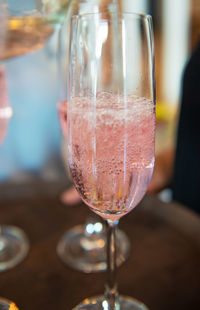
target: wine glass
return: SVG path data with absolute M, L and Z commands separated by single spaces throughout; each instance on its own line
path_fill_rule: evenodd
M 24 232 L 19 228 L 14 226 L 6 225 L 0 225 L 0 271 L 4 271 L 11 268 L 15 266 L 23 260 L 26 256 L 28 252 L 29 248 L 29 242 Z M 4 66 L 0 66 L 0 144 L 2 144 L 6 134 L 8 127 L 10 118 L 12 117 L 12 108 L 10 107 L 8 95 L 7 91 L 6 78 L 6 74 Z M 0 308 L 6 310 L 10 309 L 17 310 L 17 308 L 14 303 L 6 299 L 0 297 Z
M 73 0 L 38 0 L 28 1 L 20 0 L 16 1 L 8 0 L 1 0 L 0 26 L 0 61 L 29 53 L 44 46 L 46 42 L 53 33 L 56 27 L 58 29 L 65 19 L 70 6 Z M 3 27 L 5 31 L 1 31 Z
M 59 28 L 66 17 L 68 9 L 72 1 L 73 0 L 38 0 L 28 1 L 20 0 L 16 1 L 8 0 L 0 0 L 0 67 L 4 64 L 7 59 L 26 54 L 44 46 L 49 37 L 52 35 L 55 29 Z M 29 243 L 25 233 L 20 228 L 7 225 L 0 225 L 0 272 L 11 268 L 15 266 L 23 260 L 27 254 L 29 249 Z M 0 131 L 0 138 L 3 139 L 8 124 L 8 120 L 11 115 L 11 108 L 4 104 L 8 102 L 7 94 L 5 95 L 6 90 L 5 77 L 5 73 L 4 69 L 1 69 L 0 76 Z M 17 310 L 18 309 L 13 302 L 3 298 L 0 298 L 0 308 L 2 309 Z
M 65 232 L 60 239 L 57 246 L 57 253 L 62 262 L 75 269 L 87 273 L 103 271 L 107 268 L 106 257 L 106 230 L 100 217 L 90 211 L 88 214 L 84 223 L 76 225 Z M 66 91 L 68 63 L 68 59 L 67 55 L 69 51 L 68 47 L 71 28 L 70 23 L 70 19 L 67 19 L 65 24 L 61 28 L 59 33 L 58 56 L 58 61 L 59 93 L 60 101 L 57 105 L 58 113 L 63 135 L 62 148 L 62 155 L 67 174 L 70 179 L 70 175 L 67 157 L 68 157 L 67 146 L 67 103 L 66 98 L 67 96 Z M 117 246 L 117 256 L 116 261 L 118 267 L 128 258 L 130 251 L 130 243 L 126 234 L 118 228 L 116 232 Z M 64 192 L 61 196 L 61 200 L 68 205 L 74 205 L 81 200 L 80 196 L 74 187 L 71 187 Z M 95 5 L 92 11 L 91 3 L 86 13 L 93 11 L 95 9 Z M 113 5 L 114 10 L 118 10 L 117 4 Z M 90 1 L 83 1 L 86 2 L 89 4 Z M 101 10 L 105 10 L 107 6 Z M 78 15 L 76 11 L 74 15 Z
M 15 266 L 23 260 L 27 254 L 29 249 L 29 243 L 27 238 L 24 232 L 19 228 L 14 226 L 4 225 L 0 225 L 0 271 L 4 271 L 11 268 Z M 5 137 L 8 127 L 10 119 L 12 115 L 12 109 L 9 102 L 6 79 L 6 71 L 4 67 L 0 65 L 0 144 L 2 143 Z
M 46 41 L 52 34 L 56 26 L 59 26 L 63 21 L 67 13 L 71 0 L 48 0 L 44 1 L 40 0 L 35 0 L 26 2 L 23 0 L 16 1 L 6 0 L 1 0 L 0 5 L 0 92 L 0 139 L 3 140 L 8 125 L 8 121 L 12 113 L 8 98 L 6 80 L 6 75 L 4 65 L 8 59 L 25 54 L 34 50 L 42 47 Z M 0 228 L 0 272 L 13 267 L 23 260 L 27 253 L 29 248 L 29 243 L 27 238 L 23 231 L 17 227 L 1 225 Z
M 87 273 L 96 272 L 105 270 L 107 266 L 106 259 L 106 236 L 105 227 L 99 217 L 92 214 L 88 214 L 85 223 L 77 225 L 66 231 L 58 242 L 57 249 L 57 254 L 64 263 L 73 268 Z M 67 147 L 66 149 L 67 141 L 67 101 L 62 101 L 57 104 L 58 113 L 63 135 L 63 145 L 62 149 L 63 157 L 68 176 L 70 176 L 67 159 Z M 120 266 L 128 258 L 130 251 L 130 243 L 128 238 L 122 230 L 117 229 L 116 235 L 117 241 L 117 266 Z M 75 188 L 71 188 L 66 190 L 62 197 L 67 194 L 69 200 L 68 204 L 78 203 L 81 199 Z M 61 199 L 65 204 L 65 197 Z
M 145 194 L 152 176 L 154 163 L 155 125 L 154 71 L 154 60 L 152 26 L 151 17 L 147 15 L 143 15 L 132 13 L 113 13 L 109 10 L 103 13 L 89 14 L 72 17 L 72 32 L 70 42 L 67 110 L 68 160 L 73 181 L 82 199 L 89 207 L 93 211 L 99 215 L 106 221 L 107 231 L 107 281 L 104 295 L 86 299 L 73 309 L 95 309 L 123 310 L 128 309 L 141 310 L 148 309 L 145 305 L 133 298 L 119 295 L 117 290 L 116 279 L 116 244 L 115 231 L 120 218 L 136 207 Z

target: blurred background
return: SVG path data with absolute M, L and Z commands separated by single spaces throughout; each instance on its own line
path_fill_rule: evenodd
M 56 31 L 43 48 L 32 53 L 9 60 L 4 62 L 8 95 L 13 111 L 13 117 L 11 118 L 6 138 L 0 148 L 0 183 L 11 182 L 25 182 L 39 177 L 45 179 L 54 181 L 65 177 L 65 171 L 61 152 L 62 136 L 55 104 L 60 100 L 60 75 L 57 63 L 57 53 L 58 35 Z M 179 109 L 182 73 L 190 55 L 196 44 L 200 35 L 200 0 L 121 0 L 120 4 L 126 10 L 149 13 L 153 16 L 155 38 L 156 74 L 157 121 L 158 125 L 157 129 L 156 152 L 158 153 L 166 147 L 176 142 L 176 129 Z M 80 1 L 76 3 L 76 9 L 84 11 L 88 4 L 93 7 L 99 5 L 101 1 L 105 6 L 110 0 L 86 1 Z

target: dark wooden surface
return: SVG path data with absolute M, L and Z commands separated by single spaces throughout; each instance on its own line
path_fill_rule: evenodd
M 69 268 L 60 261 L 56 253 L 56 246 L 60 238 L 65 231 L 74 225 L 83 223 L 88 212 L 88 208 L 82 204 L 71 207 L 64 206 L 59 199 L 59 194 L 64 188 L 64 184 L 41 184 L 37 183 L 11 187 L 5 186 L 0 188 L 1 193 L 0 208 L 0 222 L 4 224 L 12 224 L 20 227 L 26 231 L 31 244 L 31 249 L 26 259 L 19 266 L 0 274 L 0 296 L 14 300 L 21 310 L 70 310 L 84 298 L 103 293 L 104 287 L 105 273 L 91 274 L 84 274 Z M 186 209 L 176 204 L 164 204 L 155 197 L 146 197 L 140 205 L 128 215 L 121 220 L 120 226 L 129 236 L 131 243 L 131 254 L 128 260 L 118 271 L 118 280 L 120 293 L 131 296 L 143 301 L 152 310 L 183 310 L 200 309 L 200 218 Z

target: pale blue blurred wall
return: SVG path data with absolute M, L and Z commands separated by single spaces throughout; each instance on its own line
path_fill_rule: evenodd
M 59 99 L 56 54 L 56 39 L 55 36 L 50 39 L 45 48 L 30 54 L 13 59 L 6 62 L 6 69 L 8 81 L 8 88 L 11 105 L 13 109 L 13 116 L 11 120 L 5 141 L 0 147 L 0 181 L 12 178 L 13 180 L 20 175 L 32 173 L 44 173 L 44 170 L 49 168 L 56 171 L 56 166 L 60 156 L 60 151 L 61 133 L 56 108 L 56 103 Z

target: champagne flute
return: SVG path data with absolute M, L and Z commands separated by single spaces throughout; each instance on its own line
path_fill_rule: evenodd
M 28 53 L 44 46 L 47 40 L 53 33 L 56 27 L 60 28 L 60 26 L 64 21 L 72 0 L 38 0 L 28 1 L 20 0 L 16 1 L 8 0 L 1 0 L 0 5 L 0 65 L 0 88 L 1 92 L 0 97 L 0 139 L 4 136 L 7 128 L 8 120 L 11 115 L 11 108 L 8 104 L 9 100 L 8 100 L 5 70 L 3 64 L 11 58 Z M 28 239 L 22 230 L 16 227 L 4 225 L 0 225 L 0 271 L 6 270 L 15 266 L 22 261 L 27 254 L 29 247 Z
M 0 86 L 1 90 L 0 99 L 0 115 L 1 129 L 0 139 L 4 136 L 7 128 L 8 120 L 11 115 L 11 108 L 9 105 L 9 101 L 7 92 L 6 77 L 5 71 L 3 64 L 9 59 L 17 56 L 22 55 L 42 47 L 46 41 L 52 34 L 57 25 L 59 29 L 60 24 L 64 21 L 71 2 L 71 0 L 36 0 L 26 2 L 22 0 L 17 1 L 7 0 L 1 0 L 0 5 L 0 80 Z M 28 239 L 22 230 L 16 227 L 4 225 L 0 225 L 0 271 L 6 270 L 15 266 L 22 261 L 27 254 L 29 247 Z
M 15 266 L 23 260 L 27 254 L 29 249 L 29 242 L 24 232 L 19 228 L 14 226 L 6 225 L 0 225 L 0 271 L 4 271 L 11 268 Z M 6 71 L 4 67 L 0 65 L 0 144 L 3 143 L 8 127 L 10 119 L 12 115 L 12 109 L 10 105 L 7 88 Z
M 93 211 L 99 215 L 106 221 L 107 231 L 107 281 L 104 295 L 86 299 L 73 309 L 96 309 L 123 310 L 128 309 L 141 310 L 148 309 L 145 305 L 133 298 L 119 295 L 117 290 L 116 279 L 116 244 L 115 231 L 120 218 L 136 207 L 145 194 L 152 176 L 154 163 L 155 125 L 154 70 L 154 58 L 151 16 L 132 13 L 119 13 L 107 11 L 103 13 L 89 14 L 72 17 L 72 29 L 69 59 L 68 101 L 67 112 L 68 158 L 71 174 L 75 185 L 83 200 L 89 207 Z
M 62 262 L 74 269 L 88 273 L 103 271 L 107 268 L 106 251 L 106 232 L 105 225 L 103 225 L 101 218 L 90 211 L 88 214 L 84 223 L 76 225 L 65 232 L 60 239 L 57 246 L 57 253 Z M 67 20 L 67 23 L 63 25 L 59 33 L 60 37 L 58 47 L 58 69 L 59 83 L 60 87 L 59 92 L 60 101 L 57 105 L 58 113 L 63 135 L 62 151 L 62 155 L 68 176 L 70 177 L 67 156 L 68 158 L 67 146 L 67 103 L 66 98 L 67 96 L 66 91 L 68 63 L 68 57 L 66 57 L 69 51 L 68 47 L 69 43 L 68 37 L 70 37 L 70 20 Z M 116 262 L 118 267 L 125 262 L 129 255 L 130 251 L 130 242 L 124 231 L 117 229 L 116 233 L 117 245 L 117 255 Z M 70 203 L 70 198 L 75 203 L 82 199 L 73 186 L 65 191 L 61 198 L 63 202 L 67 195 L 68 201 L 67 205 L 71 205 L 74 203 Z M 116 12 L 118 9 L 118 5 L 113 3 L 113 8 Z M 105 7 L 98 9 L 105 11 L 108 6 L 104 2 Z M 92 12 L 91 3 L 86 13 Z M 89 6 L 89 1 L 84 1 L 80 4 L 87 2 Z M 76 11 L 74 15 L 78 15 Z M 79 15 L 83 14 L 81 11 Z
M 22 261 L 27 254 L 29 249 L 29 243 L 27 238 L 23 231 L 19 228 L 14 226 L 6 225 L 0 225 L 0 271 L 4 271 L 13 267 Z M 0 144 L 2 144 L 6 134 L 8 127 L 10 118 L 12 117 L 12 108 L 10 107 L 8 95 L 7 91 L 6 78 L 6 74 L 4 66 L 0 66 Z M 0 309 L 11 310 L 18 310 L 14 303 L 4 298 L 0 298 Z
M 16 1 L 8 0 L 0 0 L 0 65 L 4 64 L 5 60 L 31 52 L 39 48 L 43 47 L 47 40 L 53 33 L 55 29 L 60 27 L 66 16 L 72 0 L 38 0 L 28 1 L 20 0 Z M 29 248 L 29 243 L 25 233 L 20 228 L 7 225 L 0 225 L 0 272 L 14 267 L 24 259 L 28 252 Z M 5 108 L 4 104 L 7 99 L 7 94 L 4 96 L 6 89 L 4 73 L 4 68 L 0 73 L 0 85 L 1 93 L 0 108 L 0 138 L 3 139 L 11 113 L 11 108 L 7 106 Z M 18 309 L 13 302 L 3 298 L 0 298 L 0 308 L 7 310 L 16 310 Z
M 85 223 L 73 227 L 65 232 L 59 241 L 57 247 L 57 253 L 63 263 L 77 270 L 87 273 L 102 271 L 106 270 L 107 266 L 106 257 L 106 236 L 105 227 L 99 217 L 92 214 L 89 214 L 86 219 Z M 58 113 L 63 135 L 63 144 L 62 151 L 65 167 L 66 165 L 67 174 L 70 175 L 67 159 L 67 147 L 66 149 L 67 141 L 67 101 L 62 101 L 57 104 Z M 122 230 L 117 229 L 116 233 L 117 245 L 117 256 L 116 261 L 118 267 L 128 258 L 130 251 L 130 243 L 128 238 Z M 75 188 L 70 188 L 68 193 L 69 199 L 79 202 L 80 197 Z

